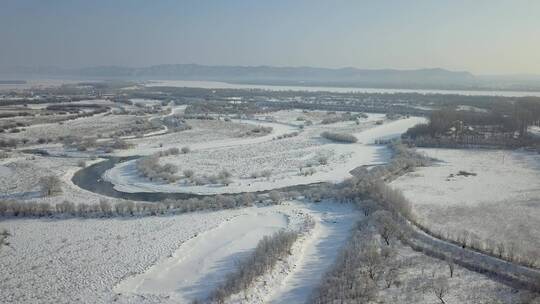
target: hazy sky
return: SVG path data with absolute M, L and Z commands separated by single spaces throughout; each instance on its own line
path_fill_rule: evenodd
M 165 63 L 188 63 L 234 65 L 314 66 L 321 67 L 396 68 L 402 69 L 432 67 L 440 67 L 455 70 L 466 70 L 479 74 L 510 73 L 540 73 L 540 1 L 498 0 L 406 1 L 319 1 L 311 0 L 301 1 L 287 0 L 252 1 L 223 0 L 219 1 L 95 0 L 0 0 L 0 66 L 26 65 L 31 66 L 52 65 L 70 67 L 109 65 L 144 66 Z

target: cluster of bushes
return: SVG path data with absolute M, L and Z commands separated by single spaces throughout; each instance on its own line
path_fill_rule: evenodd
M 160 151 L 153 154 L 156 155 L 160 157 L 165 156 L 173 155 L 177 155 L 181 153 L 184 154 L 191 152 L 191 150 L 189 146 L 185 146 L 180 149 L 173 147 L 163 151 Z M 161 143 L 158 145 L 161 147 L 164 145 Z
M 90 204 L 82 203 L 76 204 L 67 200 L 54 205 L 44 202 L 39 203 L 11 200 L 0 200 L 0 216 L 5 217 L 11 216 L 16 217 L 83 217 L 88 218 L 121 216 L 150 216 L 176 214 L 204 210 L 213 210 L 230 209 L 242 207 L 251 206 L 257 201 L 261 203 L 272 204 L 279 204 L 282 198 L 282 194 L 276 191 L 264 196 L 264 194 L 256 195 L 250 193 L 246 193 L 238 195 L 226 195 L 207 196 L 199 198 L 193 198 L 182 200 L 177 200 L 167 199 L 161 202 L 154 203 L 125 201 L 121 201 L 111 202 L 107 200 L 101 200 L 99 204 Z
M 321 124 L 331 124 L 343 121 L 355 121 L 359 119 L 360 118 L 365 118 L 369 117 L 367 115 L 363 113 L 357 114 L 352 114 L 349 112 L 345 113 L 341 115 L 335 115 L 335 112 L 332 113 L 336 116 L 333 116 L 324 118 L 321 122 Z
M 79 151 L 87 151 L 88 149 L 92 149 L 98 147 L 97 138 L 91 137 L 82 138 L 73 136 L 68 136 L 63 138 L 63 143 L 64 147 L 69 148 L 74 148 Z M 47 142 L 45 138 L 41 138 L 38 140 L 42 143 L 43 143 Z
M 328 157 L 324 155 L 319 155 L 317 158 L 317 160 L 318 164 L 323 165 L 327 165 L 328 163 Z
M 300 234 L 295 231 L 279 231 L 270 236 L 266 236 L 261 239 L 257 245 L 253 253 L 246 259 L 242 261 L 237 265 L 237 269 L 232 273 L 226 276 L 225 280 L 213 292 L 209 297 L 209 301 L 213 303 L 223 303 L 230 296 L 245 290 L 259 277 L 272 270 L 278 261 L 286 258 L 290 253 L 292 247 Z
M 213 116 L 205 115 L 185 114 L 181 116 L 184 119 L 204 120 L 215 120 L 217 119 Z
M 281 139 L 295 137 L 299 135 L 299 132 L 295 132 L 297 131 L 289 133 L 288 133 L 277 136 L 275 139 L 279 140 Z
M 272 174 L 272 170 L 268 169 L 263 170 L 258 172 L 252 172 L 250 175 L 250 177 L 254 179 L 263 177 L 269 179 Z
M 16 148 L 18 144 L 18 141 L 15 139 L 0 139 L 0 148 Z
M 3 118 L 10 118 L 24 116 L 32 116 L 34 115 L 28 112 L 6 112 L 4 113 L 0 113 L 0 119 Z
M 185 177 L 188 178 L 190 183 L 197 185 L 219 184 L 227 186 L 232 183 L 231 176 L 232 176 L 230 172 L 226 170 L 222 170 L 216 175 L 212 175 L 208 176 L 206 175 L 200 176 L 196 176 L 192 170 L 185 170 L 184 173 Z
M 166 116 L 162 118 L 162 122 L 164 125 L 177 132 L 192 129 L 191 125 L 187 124 L 184 117 L 180 115 L 173 115 L 171 116 Z
M 128 149 L 132 147 L 132 144 L 128 143 L 126 140 L 119 138 L 115 138 L 110 141 L 105 142 L 101 145 L 101 149 L 102 149 L 106 152 L 111 152 L 114 150 L 123 150 Z
M 180 178 L 175 174 L 178 172 L 178 168 L 172 164 L 166 164 L 162 165 L 159 163 L 160 153 L 163 153 L 159 152 L 153 155 L 140 158 L 136 162 L 136 167 L 138 171 L 143 177 L 147 178 L 151 181 L 165 181 L 171 183 L 175 182 Z
M 352 134 L 340 133 L 330 132 L 326 131 L 321 133 L 322 137 L 333 141 L 349 143 L 355 143 L 357 142 L 357 138 L 353 135 Z
M 10 123 L 5 123 L 0 126 L 0 133 L 7 132 L 8 130 L 26 126 L 28 125 L 22 122 L 12 122 Z
M 185 113 L 189 115 L 207 115 L 211 113 L 226 115 L 241 114 L 248 115 L 263 112 L 263 111 L 257 104 L 252 102 L 232 103 L 228 101 L 203 101 L 194 103 L 187 106 Z
M 310 176 L 316 173 L 316 169 L 311 167 L 309 167 L 305 169 L 304 168 L 300 168 L 300 172 L 299 175 L 304 176 Z
M 86 151 L 90 149 L 101 150 L 106 153 L 110 153 L 116 150 L 121 150 L 128 149 L 133 146 L 125 140 L 120 138 L 114 138 L 111 140 L 98 142 L 96 137 L 87 137 L 83 138 L 72 136 L 68 136 L 66 137 L 59 137 L 59 140 L 62 140 L 65 148 L 75 149 L 78 151 Z M 46 139 L 39 139 L 39 143 L 45 143 Z
M 98 114 L 104 113 L 108 111 L 108 108 L 106 107 L 100 107 L 91 111 L 85 112 L 81 112 L 75 111 L 77 114 L 66 117 L 62 120 L 65 121 L 74 120 L 80 118 L 84 118 L 91 117 Z M 53 115 L 56 113 L 51 113 L 48 115 Z
M 172 155 L 179 155 L 180 153 L 180 149 L 176 148 L 177 147 L 172 147 L 172 148 L 154 153 L 154 156 L 160 157 L 164 157 Z
M 247 131 L 242 133 L 239 135 L 240 137 L 247 136 L 258 136 L 265 135 L 271 133 L 273 129 L 272 127 L 257 126 Z

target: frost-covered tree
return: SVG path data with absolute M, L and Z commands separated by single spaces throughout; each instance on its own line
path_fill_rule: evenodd
M 40 178 L 39 180 L 39 184 L 41 191 L 44 196 L 50 196 L 61 193 L 62 191 L 61 186 L 61 182 L 59 178 L 51 175 L 52 176 L 45 176 Z
M 372 218 L 379 233 L 387 245 L 390 245 L 390 240 L 397 235 L 399 231 L 399 227 L 395 220 L 390 212 L 383 210 L 378 210 L 372 214 Z

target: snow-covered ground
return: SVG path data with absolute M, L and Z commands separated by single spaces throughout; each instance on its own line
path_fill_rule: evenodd
M 0 280 L 2 284 L 0 295 L 4 303 L 109 303 L 113 301 L 123 303 L 187 303 L 195 298 L 205 297 L 235 266 L 236 261 L 247 255 L 262 237 L 280 229 L 297 229 L 308 215 L 315 219 L 318 232 L 311 234 L 310 239 L 303 242 L 295 257 L 296 264 L 286 272 L 287 279 L 275 281 L 271 286 L 285 286 L 258 297 L 266 297 L 270 295 L 305 299 L 311 289 L 315 287 L 325 269 L 332 261 L 358 215 L 351 205 L 343 205 L 330 202 L 314 204 L 287 202 L 282 205 L 210 212 L 200 212 L 174 216 L 136 218 L 51 220 L 47 219 L 15 219 L 3 221 L 0 226 L 9 230 L 12 235 L 9 239 L 11 246 L 0 251 Z
M 392 186 L 402 190 L 404 194 L 413 204 L 414 212 L 422 223 L 424 223 L 434 231 L 443 233 L 450 232 L 455 235 L 466 230 L 483 239 L 498 242 L 512 243 L 523 251 L 537 252 L 540 247 L 540 155 L 522 151 L 488 150 L 418 149 L 424 153 L 441 161 L 432 166 L 420 168 L 393 181 Z M 458 171 L 465 171 L 476 175 L 465 176 Z
M 141 273 L 162 259 L 170 255 L 184 242 L 240 214 L 239 210 L 187 214 L 177 216 L 134 218 L 53 220 L 49 219 L 15 219 L 2 221 L 1 227 L 9 230 L 12 235 L 9 239 L 11 245 L 2 249 L 0 253 L 0 279 L 1 283 L 0 297 L 2 303 L 112 303 L 115 297 L 113 287 L 123 279 L 137 273 Z
M 320 182 L 340 182 L 349 177 L 351 170 L 359 166 L 385 163 L 391 154 L 385 146 L 374 145 L 375 140 L 397 137 L 412 126 L 425 120 L 418 117 L 405 118 L 393 121 L 386 121 L 382 126 L 375 123 L 384 119 L 384 115 L 372 114 L 358 124 L 351 122 L 339 122 L 334 124 L 306 126 L 303 130 L 299 130 L 288 122 L 256 122 L 264 126 L 271 126 L 274 130 L 271 134 L 260 137 L 229 139 L 191 144 L 192 152 L 187 154 L 163 157 L 160 162 L 174 164 L 182 170 L 193 170 L 196 175 L 215 175 L 224 169 L 232 173 L 232 182 L 228 185 L 199 185 L 187 184 L 184 180 L 174 183 L 152 182 L 142 176 L 136 171 L 135 161 L 124 162 L 109 170 L 104 174 L 104 178 L 114 184 L 116 190 L 126 192 L 181 192 L 205 194 L 230 193 L 269 190 L 294 185 L 299 185 Z M 350 144 L 332 142 L 320 137 L 320 133 L 327 130 L 354 134 L 358 139 L 358 143 Z M 298 130 L 299 136 L 282 139 L 275 139 L 282 134 L 287 134 Z M 254 178 L 253 175 L 265 171 L 271 171 L 271 177 Z M 148 155 L 149 150 L 141 147 L 136 151 Z M 303 174 L 307 170 L 312 170 L 311 174 Z M 327 163 L 321 162 L 321 158 L 325 158 Z
M 179 302 L 188 302 L 193 299 L 206 298 L 209 292 L 213 290 L 235 266 L 236 262 L 246 257 L 262 237 L 288 227 L 288 220 L 285 214 L 277 212 L 273 213 L 247 212 L 220 225 L 219 229 L 214 229 L 199 235 L 195 238 L 184 243 L 171 257 L 157 264 L 143 274 L 127 279 L 114 290 L 119 293 L 153 294 L 167 297 Z

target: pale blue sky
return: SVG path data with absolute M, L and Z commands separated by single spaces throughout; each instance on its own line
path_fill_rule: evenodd
M 455 70 L 466 70 L 479 74 L 516 73 L 540 73 L 540 1 L 498 0 L 412 1 L 311 1 L 275 0 L 270 1 L 226 0 L 219 1 L 81 0 L 0 0 L 0 66 L 17 65 L 53 65 L 71 67 L 102 65 L 144 66 L 165 63 L 188 63 L 234 65 L 312 66 L 321 67 L 396 68 L 401 69 L 439 67 Z

